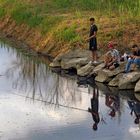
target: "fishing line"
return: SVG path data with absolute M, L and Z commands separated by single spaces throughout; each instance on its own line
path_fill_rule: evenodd
M 14 93 L 9 93 L 15 95 L 29 99 L 42 102 L 49 104 L 51 104 L 57 106 L 61 106 L 62 107 L 71 109 L 85 112 L 88 112 L 88 110 L 83 109 L 69 106 L 64 105 L 60 104 L 58 104 L 51 102 L 38 99 L 34 99 L 30 97 L 28 97 Z
M 57 106 L 61 106 L 62 107 L 71 109 L 85 112 L 88 112 L 88 110 L 83 109 L 69 106 L 64 105 L 60 104 L 57 104 L 52 102 L 46 101 L 39 99 L 34 99 L 30 97 L 25 96 L 17 94 L 13 92 L 14 93 L 10 92 L 10 94 L 16 95 L 21 97 L 25 97 L 24 98 L 33 100 L 43 102 L 49 104 L 51 104 Z M 126 105 L 125 104 L 123 105 L 127 108 L 126 109 L 130 110 L 130 108 Z M 99 115 L 100 113 L 103 117 L 102 111 L 101 113 L 101 109 Z M 84 93 L 87 94 L 87 92 Z

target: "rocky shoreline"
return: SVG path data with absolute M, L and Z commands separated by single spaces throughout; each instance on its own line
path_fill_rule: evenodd
M 87 50 L 79 49 L 75 49 L 71 50 L 68 52 L 67 53 L 58 55 L 57 57 L 53 59 L 53 58 L 46 54 L 41 53 L 39 54 L 35 51 L 20 41 L 15 40 L 13 37 L 7 37 L 7 35 L 0 33 L 0 38 L 8 40 L 10 40 L 11 43 L 12 41 L 15 47 L 15 41 L 16 43 L 17 41 L 16 46 L 23 46 L 23 49 L 27 51 L 27 52 L 31 52 L 33 54 L 39 56 L 37 55 L 43 56 L 49 58 L 52 62 L 52 58 L 54 62 L 50 63 L 50 67 L 55 71 L 58 72 L 62 71 L 68 73 L 69 75 L 69 71 L 71 71 L 75 73 L 82 79 L 86 79 L 86 77 L 90 78 L 92 77 L 94 78 L 96 82 L 104 83 L 109 86 L 112 87 L 118 87 L 118 89 L 123 90 L 133 90 L 137 93 L 140 93 L 140 71 L 138 70 L 125 74 L 124 71 L 126 63 L 124 62 L 121 63 L 119 67 L 112 71 L 102 68 L 104 67 L 104 63 L 102 63 L 102 57 L 100 54 L 101 59 L 100 60 L 101 63 L 97 65 L 88 64 L 90 63 L 88 62 L 92 60 L 90 52 Z
M 119 67 L 112 71 L 103 68 L 104 66 L 104 64 L 102 60 L 102 55 L 100 61 L 101 63 L 97 65 L 89 64 L 90 59 L 91 61 L 90 53 L 88 50 L 76 49 L 68 52 L 68 53 L 57 56 L 50 65 L 51 68 L 55 69 L 64 70 L 68 70 L 73 69 L 75 70 L 78 77 L 94 77 L 96 82 L 104 83 L 111 87 L 118 87 L 118 89 L 123 90 L 133 90 L 138 93 L 140 93 L 140 71 L 138 70 L 131 72 L 127 74 L 124 73 L 126 62 L 121 62 Z

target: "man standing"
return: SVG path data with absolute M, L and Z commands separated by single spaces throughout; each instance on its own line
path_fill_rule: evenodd
M 95 19 L 94 18 L 90 18 L 90 34 L 88 39 L 85 40 L 88 41 L 89 41 L 89 49 L 92 53 L 92 54 L 93 61 L 89 62 L 92 63 L 92 62 L 96 64 L 97 62 L 98 64 L 97 59 L 97 38 L 96 37 L 98 29 L 96 25 L 95 24 Z

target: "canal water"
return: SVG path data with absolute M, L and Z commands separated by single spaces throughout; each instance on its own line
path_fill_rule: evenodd
M 140 140 L 140 125 L 134 123 L 136 117 L 135 108 L 139 108 L 140 99 L 140 95 L 136 95 L 131 91 L 119 91 L 114 88 L 110 88 L 104 85 L 97 83 L 86 85 L 77 85 L 77 81 L 75 77 L 64 76 L 53 73 L 51 71 L 48 67 L 47 61 L 37 56 L 33 56 L 30 54 L 26 53 L 19 49 L 16 49 L 1 41 L 0 46 L 0 140 L 94 140 Z M 90 105 L 94 103 L 94 108 Z

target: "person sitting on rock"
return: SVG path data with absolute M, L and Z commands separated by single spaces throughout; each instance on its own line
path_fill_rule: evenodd
M 112 62 L 113 59 L 111 53 L 109 51 L 107 54 L 106 53 L 104 57 L 105 69 L 107 67 L 110 62 Z
M 106 53 L 105 57 L 107 58 L 104 60 L 105 65 L 104 68 L 106 68 L 110 70 L 114 70 L 115 68 L 119 67 L 120 58 L 119 51 L 115 49 L 114 44 L 113 43 L 109 43 L 108 47 L 109 49 L 110 50 Z
M 126 73 L 130 72 L 131 68 L 132 63 L 133 65 L 133 71 L 137 65 L 138 65 L 140 69 L 140 50 L 138 46 L 137 44 L 136 46 L 136 44 L 132 46 L 132 55 L 129 56 L 128 61 L 126 65 L 125 71 Z

